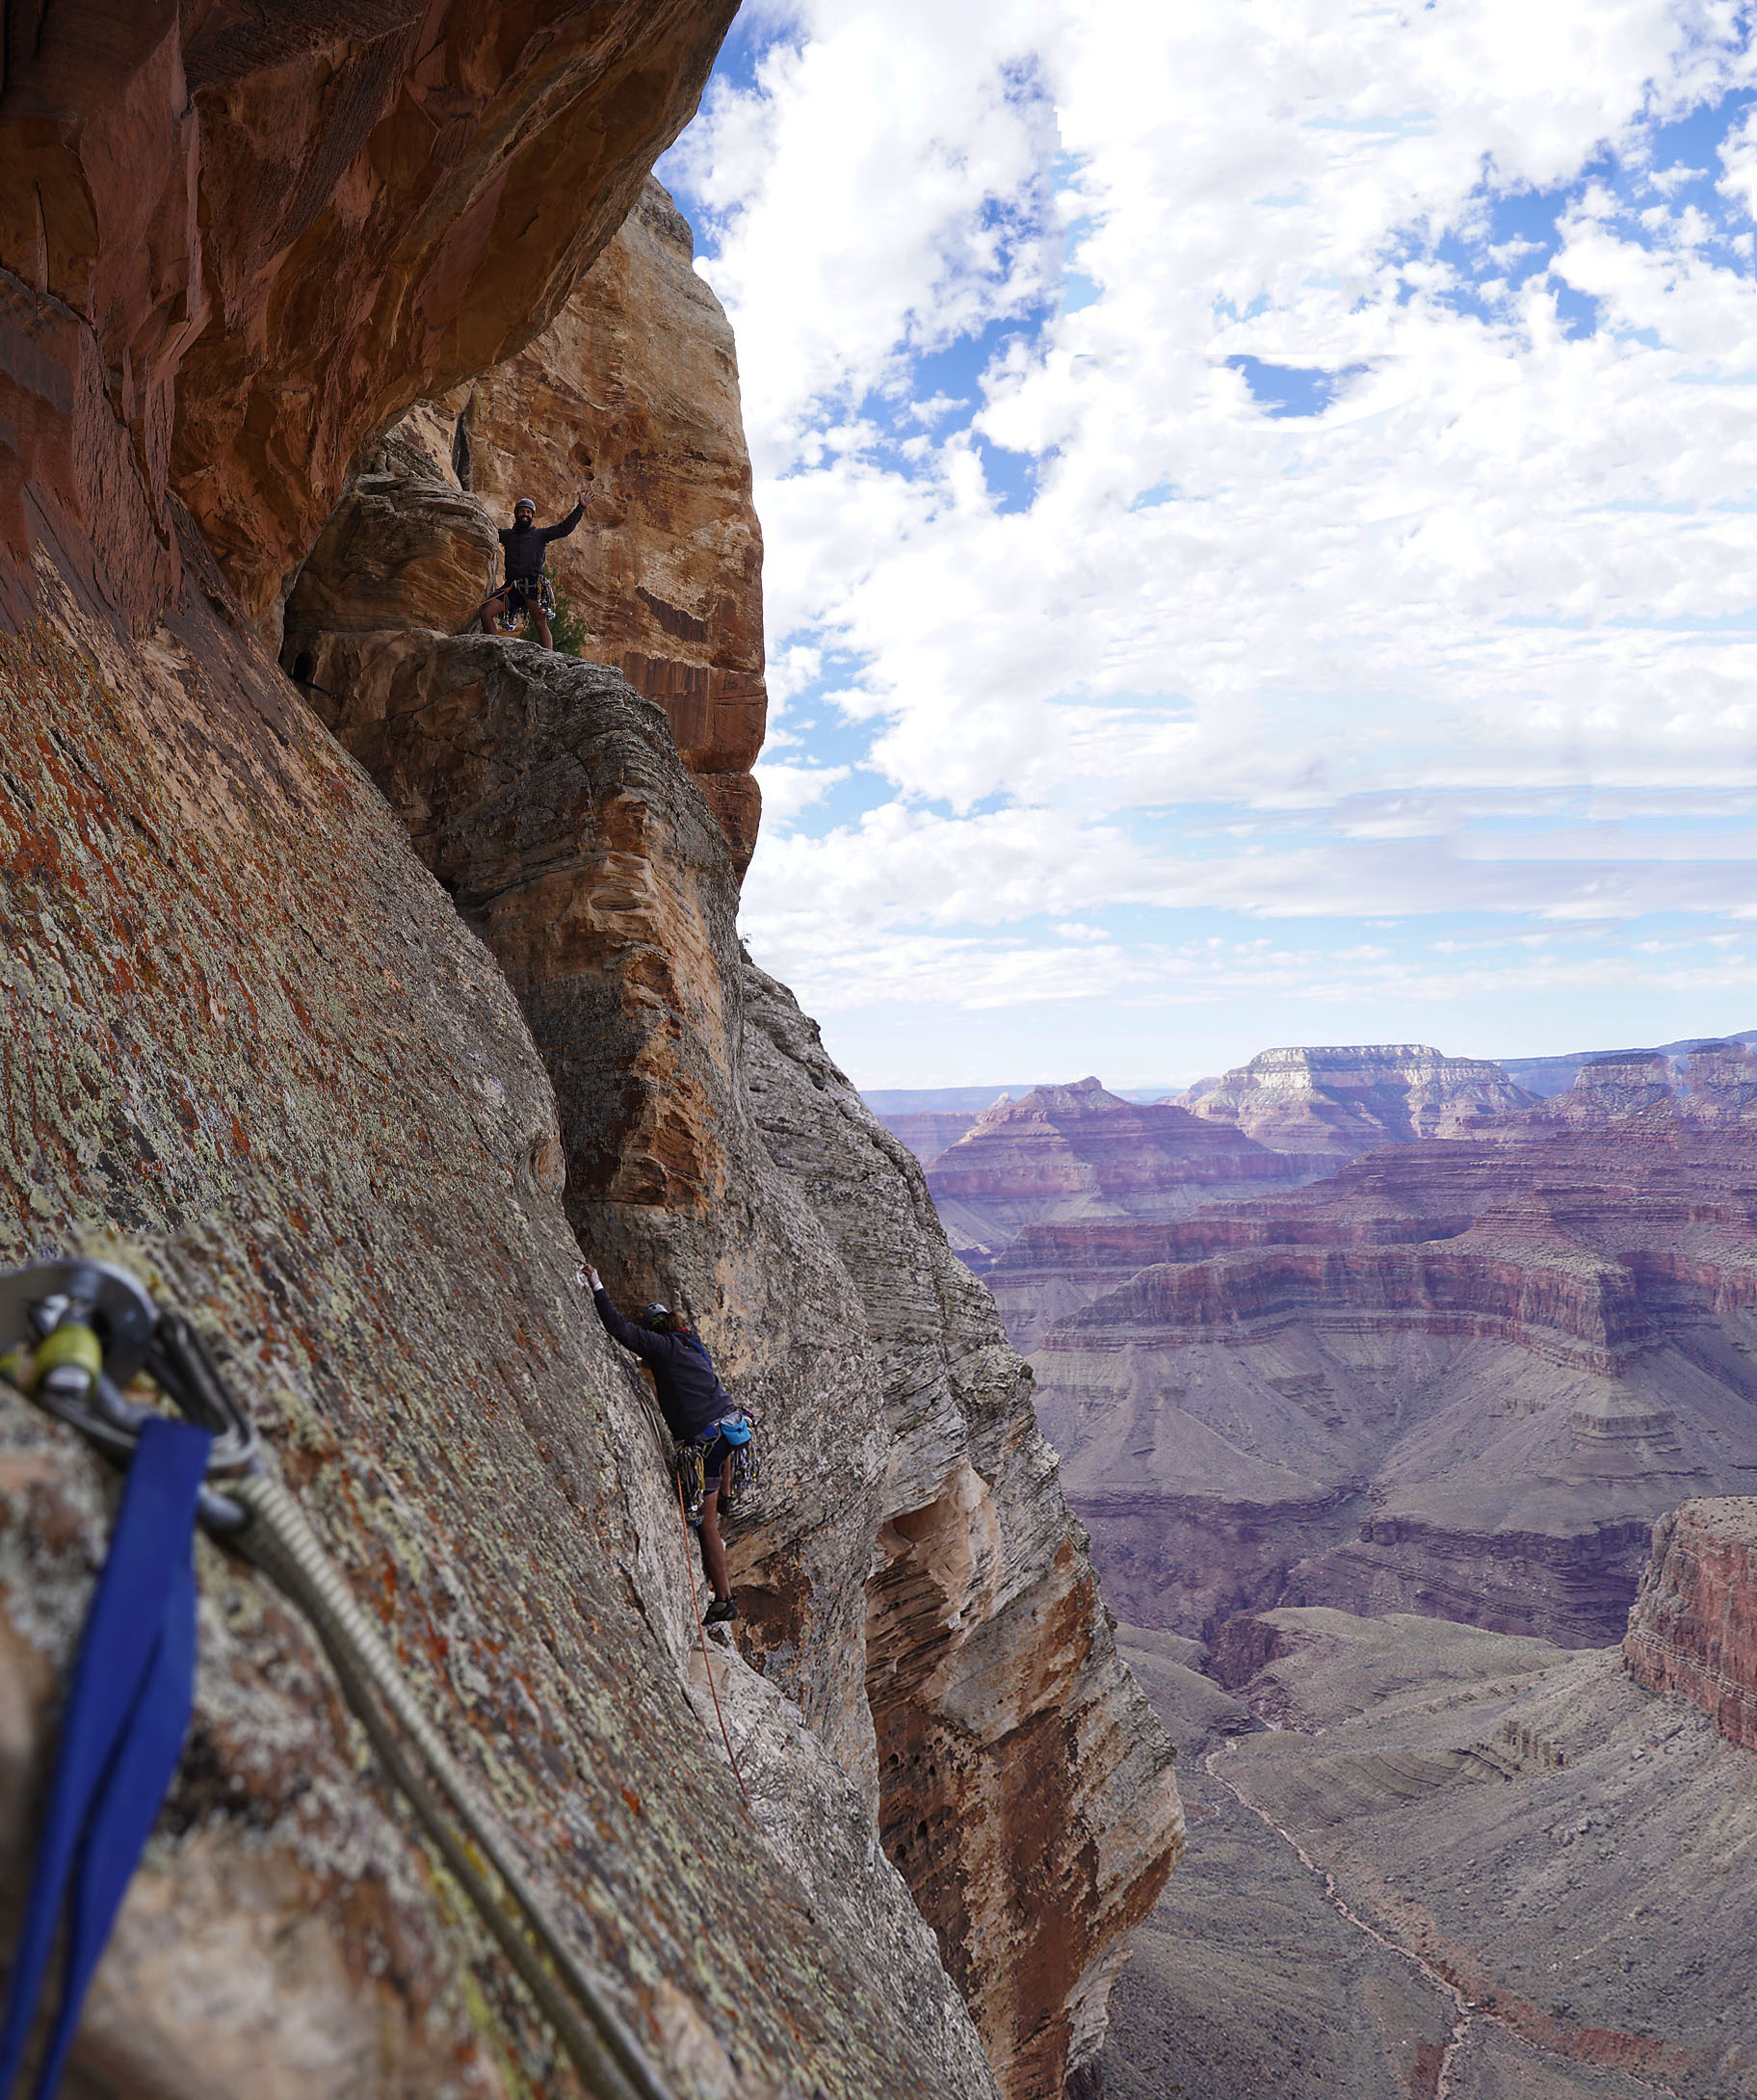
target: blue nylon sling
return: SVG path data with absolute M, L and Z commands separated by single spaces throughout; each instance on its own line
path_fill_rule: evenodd
M 54 1777 L 0 2032 L 0 2100 L 13 2093 L 66 1911 L 66 1951 L 60 2000 L 35 2087 L 37 2100 L 52 2100 L 78 2028 L 84 1999 L 117 1914 L 179 1762 L 192 1709 L 197 1647 L 193 1532 L 213 1434 L 192 1424 L 157 1417 L 144 1422 L 131 1461 L 109 1552 L 88 1615 L 70 1687 Z

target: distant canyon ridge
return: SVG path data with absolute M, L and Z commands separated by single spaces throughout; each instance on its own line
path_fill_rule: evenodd
M 1214 1641 L 1236 1615 L 1293 1606 L 1427 1614 L 1579 1647 L 1620 1640 L 1657 1520 L 1691 1497 L 1744 1495 L 1757 1483 L 1757 1033 L 1639 1049 L 1489 1063 L 1413 1044 L 1274 1049 L 1167 1100 L 1129 1101 L 1090 1079 L 1006 1093 L 983 1108 L 873 1099 L 888 1128 L 919 1153 L 953 1247 L 986 1282 L 1037 1379 L 1037 1407 L 1115 1609 L 1140 1625 Z

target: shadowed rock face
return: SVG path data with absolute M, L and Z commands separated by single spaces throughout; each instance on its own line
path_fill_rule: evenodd
M 1652 1551 L 1623 1645 L 1624 1662 L 1634 1680 L 1650 1691 L 1682 1693 L 1711 1717 L 1722 1736 L 1751 1751 L 1757 1746 L 1757 1498 L 1744 1497 L 1689 1501 L 1655 1526 Z
M 1570 1642 L 1608 1641 L 1620 1633 L 1654 1519 L 1688 1495 L 1741 1487 L 1757 1476 L 1750 1358 L 1757 1346 L 1750 1135 L 1637 1117 L 1611 1136 L 1568 1131 L 1518 1143 L 1463 1140 L 1387 1149 L 1298 1194 L 1221 1206 L 1162 1227 L 1167 1257 L 1048 1330 L 1036 1357 L 1043 1424 L 1062 1452 L 1070 1499 L 1088 1524 L 1107 1585 L 1135 1618 L 1188 1632 L 1216 1627 L 1230 1610 L 1296 1600 L 1363 1610 L 1413 1609 Z
M 914 1161 L 865 1109 L 783 989 L 742 964 L 734 932 L 735 882 L 724 840 L 674 756 L 662 716 L 607 670 L 500 641 L 328 637 L 318 653 L 322 685 L 357 694 L 351 648 L 378 651 L 371 707 L 321 705 L 408 822 L 417 849 L 503 963 L 555 1080 L 574 1227 L 624 1294 L 688 1304 L 736 1388 L 758 1408 L 776 1454 L 760 1515 L 732 1548 L 744 1650 L 797 1704 L 877 1810 L 879 1829 L 973 2008 L 1004 2093 L 1050 2093 L 1096 2046 L 1122 1933 L 1151 1903 L 1177 1840 L 1167 1747 L 1120 1668 L 1032 1412 L 1027 1381 L 983 1294 L 946 1248 Z

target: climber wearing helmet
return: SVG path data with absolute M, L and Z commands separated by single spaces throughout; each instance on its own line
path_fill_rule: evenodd
M 496 617 L 507 632 L 514 631 L 528 611 L 543 647 L 554 648 L 549 616 L 554 610 L 553 591 L 544 569 L 547 543 L 573 534 L 593 492 L 588 487 L 569 513 L 555 524 L 540 528 L 536 525 L 536 505 L 527 496 L 515 500 L 512 526 L 497 530 L 505 555 L 505 588 L 482 609 L 481 622 L 484 633 L 494 634 Z
M 615 1307 L 596 1269 L 588 1265 L 583 1273 L 602 1324 L 612 1338 L 640 1357 L 652 1376 L 661 1410 L 681 1454 L 699 1449 L 703 1467 L 699 1506 L 687 1508 L 687 1521 L 699 1528 L 701 1558 L 715 1596 L 703 1616 L 706 1625 L 737 1618 L 737 1608 L 730 1592 L 724 1545 L 719 1529 L 719 1512 L 730 1488 L 734 1450 L 749 1441 L 748 1419 L 724 1390 L 705 1347 L 681 1316 L 655 1302 L 642 1307 L 637 1324 L 629 1322 Z

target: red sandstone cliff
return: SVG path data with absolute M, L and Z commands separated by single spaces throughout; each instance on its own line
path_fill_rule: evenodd
M 1652 1552 L 1623 1643 L 1624 1664 L 1636 1681 L 1650 1691 L 1682 1694 L 1709 1715 L 1721 1734 L 1744 1748 L 1757 1750 L 1757 1497 L 1742 1496 L 1690 1501 L 1661 1519 L 1654 1529 Z
M 58 11 L 6 82 L 0 319 L 0 594 L 19 631 L 0 640 L 0 888 L 8 1030 L 0 1261 L 69 1242 L 118 1253 L 193 1310 L 253 1402 L 270 1450 L 354 1585 L 393 1630 L 420 1694 L 628 2021 L 680 2093 L 990 2094 L 1048 2100 L 1095 2047 L 1122 1935 L 1166 1875 L 1179 1828 L 1166 1746 L 1118 1662 L 1015 1359 L 943 1245 L 914 1168 L 863 1111 L 779 987 L 747 979 L 735 950 L 735 865 L 663 714 L 609 671 L 491 641 L 409 631 L 410 608 L 440 613 L 488 550 L 480 506 L 423 466 L 407 435 L 366 442 L 420 393 L 460 382 L 552 321 L 694 100 L 729 9 L 533 7 L 512 22 L 445 7 L 243 9 L 219 0 L 175 18 L 92 5 Z M 304 1629 L 257 1580 L 208 1547 L 197 1732 L 161 1849 L 132 1893 L 81 2040 L 77 2075 L 118 2091 L 307 2096 L 574 2090 L 551 2040 L 366 1771 Z M 711 1739 L 664 1455 L 637 1388 L 578 1295 L 578 1229 L 629 1297 L 661 1284 L 688 1302 L 769 1429 L 774 1492 L 733 1548 L 750 1614 L 712 1665 L 756 1814 L 750 1828 Z M 108 1520 L 106 1477 L 64 1432 L 0 1397 L 10 1456 L 0 1471 L 0 1836 L 15 1889 L 53 1700 Z M 398 815 L 293 692 L 258 639 L 301 563 L 323 598 L 323 698 L 397 800 Z M 304 560 L 352 471 L 345 546 L 326 576 Z
M 548 563 L 581 656 L 612 666 L 665 711 L 678 748 L 727 834 L 741 874 L 755 845 L 761 796 L 749 771 L 762 748 L 766 716 L 760 534 L 741 417 L 735 346 L 723 309 L 692 265 L 693 235 L 662 186 L 649 178 L 632 212 L 554 320 L 517 354 L 436 401 L 419 404 L 357 466 L 347 494 L 305 561 L 286 610 L 282 660 L 290 666 L 318 634 L 335 630 L 401 632 L 415 624 L 455 632 L 500 576 L 492 527 L 509 522 L 514 497 L 529 494 L 544 521 L 563 516 L 587 487 L 593 498 L 573 536 L 551 546 Z

